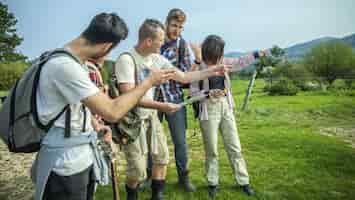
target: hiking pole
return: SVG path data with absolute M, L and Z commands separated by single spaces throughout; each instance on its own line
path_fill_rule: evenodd
M 110 165 L 111 176 L 111 180 L 113 195 L 113 199 L 116 200 L 120 200 L 119 191 L 118 175 L 118 171 L 116 163 L 118 160 L 118 154 L 119 154 L 118 150 L 119 149 L 114 146 L 115 144 L 112 140 L 110 144 L 106 143 L 109 145 L 110 151 L 108 152 L 106 152 L 108 157 L 110 161 L 109 165 Z M 103 135 L 104 135 L 108 132 L 104 131 Z
M 191 96 L 186 100 L 185 101 L 178 104 L 178 105 L 183 106 L 184 106 L 195 103 L 196 102 L 198 102 L 209 97 L 209 92 L 207 91 L 205 91 L 196 95 Z
M 118 178 L 117 180 L 118 176 L 118 171 L 116 167 L 116 158 L 111 158 L 111 178 L 113 194 L 113 199 L 116 200 L 120 200 L 119 191 L 119 187 Z

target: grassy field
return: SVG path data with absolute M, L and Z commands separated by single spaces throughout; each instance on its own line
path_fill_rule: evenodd
M 323 130 L 342 130 L 355 137 L 355 97 L 344 93 L 303 92 L 295 96 L 269 96 L 262 92 L 263 82 L 258 81 L 252 96 L 248 112 L 240 112 L 247 85 L 247 81 L 233 81 L 233 88 L 234 95 L 237 105 L 237 120 L 244 156 L 246 160 L 252 184 L 258 194 L 254 197 L 247 197 L 236 187 L 231 168 L 220 137 L 219 141 L 220 157 L 220 183 L 221 189 L 216 199 L 268 199 L 272 200 L 279 199 L 292 200 L 305 199 L 355 199 L 355 150 L 350 143 L 344 142 L 344 136 L 332 137 L 321 134 Z M 198 188 L 198 192 L 191 194 L 185 193 L 175 185 L 177 181 L 174 159 L 170 164 L 168 170 L 166 199 L 209 199 L 204 176 L 204 155 L 201 134 L 199 130 L 197 121 L 193 119 L 191 109 L 189 109 L 189 124 L 188 137 L 191 177 Z M 98 188 L 97 199 L 112 199 L 110 186 Z M 140 199 L 149 199 L 150 190 L 140 194 Z M 124 177 L 120 177 L 122 181 L 120 186 L 121 198 L 125 196 L 123 181 Z M 169 136 L 169 144 L 172 153 L 172 146 Z

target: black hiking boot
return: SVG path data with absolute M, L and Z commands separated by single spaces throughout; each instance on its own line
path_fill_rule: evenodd
M 126 185 L 126 200 L 138 200 L 138 188 L 135 188 L 133 189 Z
M 179 186 L 183 188 L 186 192 L 195 192 L 196 190 L 196 188 L 190 180 L 188 171 L 187 171 L 183 173 L 179 176 L 179 180 L 178 182 Z
M 152 191 L 152 195 L 151 200 L 164 200 L 164 194 L 165 184 L 165 180 L 154 180 L 153 178 L 151 185 Z

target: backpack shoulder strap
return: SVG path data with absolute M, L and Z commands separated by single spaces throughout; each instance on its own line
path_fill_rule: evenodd
M 181 36 L 178 41 L 177 61 L 177 67 L 180 69 L 181 62 L 184 58 L 185 55 L 186 43 L 185 41 Z
M 138 73 L 137 64 L 135 59 L 133 55 L 129 52 L 124 52 L 120 54 L 120 56 L 125 55 L 126 55 L 130 56 L 134 64 L 134 72 L 135 84 L 137 87 L 138 83 Z
M 79 64 L 82 65 L 82 63 L 78 57 L 74 55 L 70 52 L 67 50 L 63 48 L 59 48 L 54 50 L 49 53 L 48 58 L 49 59 L 60 56 L 60 55 L 64 55 L 69 57 L 71 58 Z
M 62 48 L 58 49 L 56 49 L 52 51 L 43 53 L 40 57 L 40 60 L 38 64 L 39 66 L 35 75 L 33 85 L 31 97 L 31 111 L 35 121 L 39 128 L 40 128 L 48 132 L 51 127 L 53 126 L 55 121 L 67 110 L 68 110 L 69 114 L 66 114 L 65 132 L 65 136 L 70 136 L 70 114 L 71 116 L 70 110 L 70 106 L 69 104 L 65 106 L 61 112 L 54 117 L 54 119 L 50 120 L 47 125 L 42 124 L 39 119 L 37 107 L 37 99 L 36 95 L 39 83 L 40 75 L 42 68 L 46 62 L 47 62 L 52 58 L 62 56 L 67 56 L 73 59 L 73 60 L 81 65 L 80 59 L 75 56 L 68 51 Z

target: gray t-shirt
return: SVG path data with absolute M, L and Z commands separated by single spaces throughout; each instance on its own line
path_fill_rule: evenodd
M 60 56 L 49 60 L 43 67 L 40 78 L 37 94 L 37 105 L 39 118 L 42 123 L 46 124 L 58 114 L 67 104 L 71 104 L 71 138 L 72 138 L 80 134 L 91 134 L 93 130 L 91 123 L 91 114 L 88 108 L 86 111 L 87 115 L 86 124 L 86 133 L 82 132 L 84 114 L 81 109 L 81 100 L 93 95 L 100 91 L 91 81 L 88 74 L 88 69 L 85 65 L 81 65 L 68 56 Z M 53 170 L 60 175 L 67 176 L 80 172 L 90 166 L 93 162 L 93 153 L 91 147 L 88 145 L 81 145 L 70 148 L 66 148 L 63 154 L 59 156 Z M 49 131 L 43 140 L 42 145 L 45 145 L 49 147 L 54 146 L 59 143 L 69 139 L 62 135 Z M 65 128 L 65 113 L 54 123 L 55 127 Z

